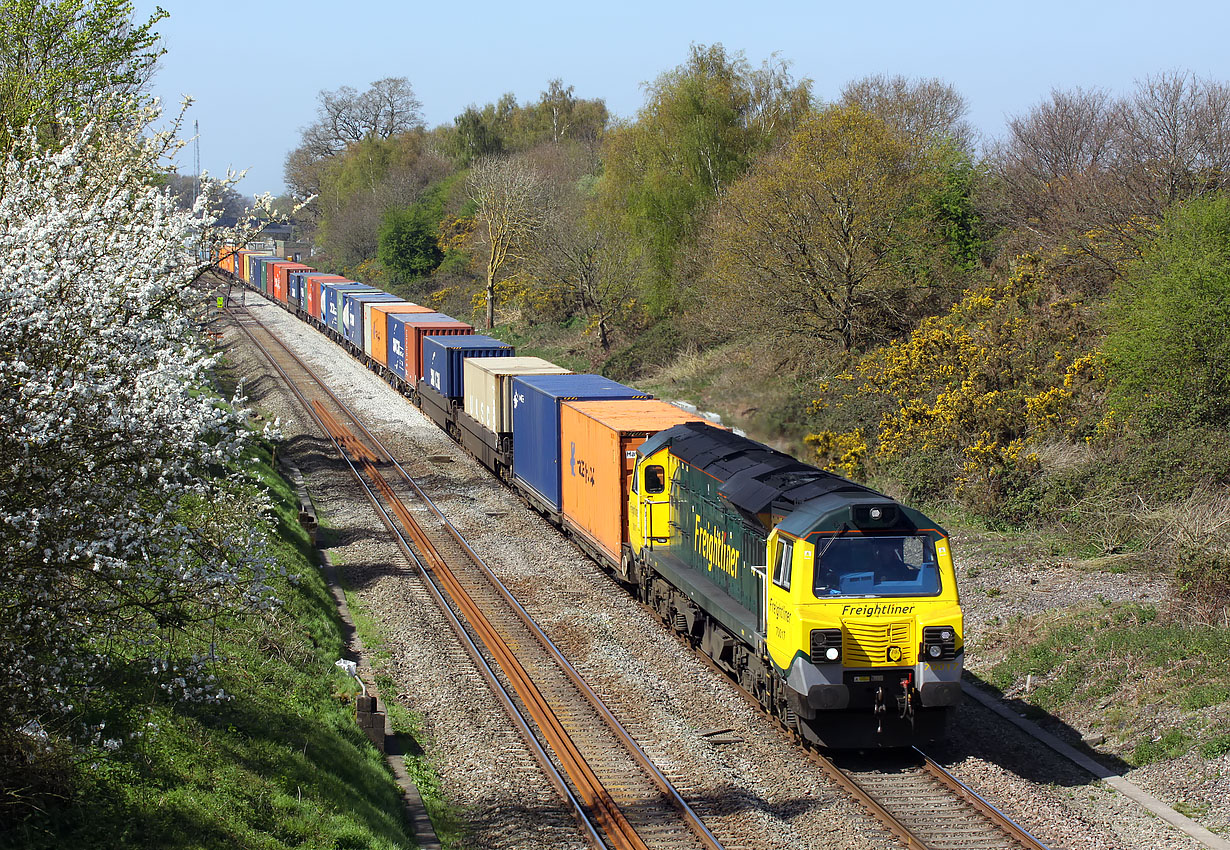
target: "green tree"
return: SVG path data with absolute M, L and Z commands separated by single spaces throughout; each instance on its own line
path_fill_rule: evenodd
M 489 104 L 481 110 L 472 104 L 454 120 L 455 132 L 453 139 L 454 152 L 461 163 L 466 164 L 477 158 L 500 155 L 505 151 L 506 147 L 503 135 L 503 116 L 516 104 L 510 93 L 503 96 L 499 104 Z
M 386 212 L 378 234 L 378 258 L 385 267 L 405 281 L 427 275 L 437 268 L 444 256 L 439 244 L 439 224 L 443 211 L 443 186 L 438 186 L 408 208 L 392 208 Z
M 916 313 L 916 300 L 926 294 L 914 286 L 910 266 L 922 245 L 936 242 L 931 220 L 918 212 L 918 204 L 938 187 L 937 173 L 928 157 L 884 121 L 856 106 L 834 106 L 803 124 L 779 152 L 760 160 L 747 177 L 730 188 L 706 237 L 708 297 L 717 318 L 729 326 L 751 322 L 779 339 L 806 340 L 813 348 L 817 341 L 847 352 L 879 342 L 908 327 Z
M 538 101 L 518 105 L 513 93 L 506 93 L 495 103 L 490 103 L 481 108 L 472 105 L 455 118 L 445 146 L 461 164 L 466 165 L 478 158 L 509 153 L 522 153 L 542 144 L 570 142 L 593 144 L 599 140 L 607 123 L 608 115 L 605 104 L 601 99 L 576 99 L 573 86 L 565 86 L 560 78 L 549 81 L 547 90 L 541 93 Z
M 378 233 L 387 211 L 409 207 L 434 183 L 447 174 L 448 166 L 443 159 L 427 150 L 423 133 L 412 131 L 386 139 L 370 136 L 350 145 L 343 154 L 327 158 L 315 207 L 320 218 L 318 241 L 326 254 L 342 267 L 351 267 L 377 256 L 379 245 Z
M 1193 200 L 1169 211 L 1155 240 L 1147 246 L 1140 260 L 1128 269 L 1115 291 L 1112 329 L 1105 343 L 1109 373 L 1114 381 L 1111 404 L 1115 409 L 1140 416 L 1147 425 L 1164 426 L 1173 424 L 1220 425 L 1230 423 L 1230 198 L 1222 196 Z
M 27 128 L 36 127 L 45 142 L 55 142 L 62 132 L 61 118 L 78 121 L 96 116 L 100 97 L 108 95 L 139 96 L 163 50 L 156 47 L 158 36 L 153 27 L 168 14 L 159 7 L 144 25 L 132 22 L 133 7 L 130 0 L 3 0 L 0 4 L 0 151 L 10 150 L 16 137 Z M 132 112 L 120 104 L 111 104 L 108 118 L 113 121 L 132 120 Z
M 605 214 L 648 249 L 662 281 L 670 277 L 678 247 L 692 237 L 709 203 L 745 172 L 754 158 L 811 111 L 811 81 L 794 82 L 785 63 L 774 60 L 754 70 L 741 53 L 729 54 L 721 44 L 692 46 L 687 63 L 663 74 L 647 88 L 646 101 L 635 122 L 608 132 L 604 145 L 604 174 L 600 188 Z

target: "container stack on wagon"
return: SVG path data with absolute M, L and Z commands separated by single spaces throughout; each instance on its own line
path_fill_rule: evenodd
M 550 513 L 558 515 L 561 508 L 561 467 L 571 461 L 561 455 L 561 406 L 566 401 L 610 399 L 650 399 L 650 395 L 598 375 L 597 374 L 521 376 L 514 378 L 512 385 L 513 407 L 513 478 L 528 491 L 530 498 Z M 536 439 L 522 440 L 517 437 L 522 434 L 536 434 Z
M 406 301 L 401 302 L 379 303 L 371 305 L 370 309 L 365 311 L 365 335 L 366 343 L 365 354 L 382 366 L 389 368 L 389 343 L 388 320 L 390 315 L 435 313 L 432 308 Z
M 512 356 L 495 358 L 468 358 L 463 361 L 463 406 L 457 415 L 462 445 L 486 466 L 502 478 L 509 479 L 512 451 L 512 381 L 517 375 L 574 374 L 541 358 Z
M 406 381 L 415 392 L 422 377 L 422 345 L 425 338 L 431 336 L 468 335 L 473 333 L 473 326 L 441 313 L 407 313 L 387 315 L 389 347 L 389 369 L 398 377 Z

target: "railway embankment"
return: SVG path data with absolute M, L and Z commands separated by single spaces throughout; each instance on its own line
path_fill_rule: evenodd
M 400 793 L 375 749 L 354 723 L 354 696 L 359 687 L 333 666 L 345 648 L 338 614 L 313 557 L 313 546 L 298 520 L 298 502 L 289 484 L 278 474 L 268 445 L 259 447 L 250 459 L 252 486 L 268 490 L 266 547 L 278 570 L 272 582 L 278 603 L 262 614 L 214 623 L 215 661 L 212 666 L 220 699 L 135 706 L 116 700 L 95 722 L 106 732 L 102 745 L 55 777 L 63 791 L 58 804 L 47 806 L 38 815 L 0 828 L 0 847 L 222 848 L 268 846 L 360 846 L 374 848 L 409 847 Z M 122 744 L 119 730 L 130 730 Z
M 1188 603 L 1165 574 L 1123 566 L 1124 560 L 1087 561 L 1054 554 L 1040 546 L 998 535 L 968 534 L 954 542 L 966 616 L 973 643 L 967 669 L 972 676 L 1001 695 L 1011 707 L 1212 831 L 1230 835 L 1230 664 L 1230 629 L 1203 623 L 1185 611 Z

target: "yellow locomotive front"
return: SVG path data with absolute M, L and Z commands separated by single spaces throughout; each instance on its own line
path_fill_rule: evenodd
M 962 619 L 947 534 L 924 515 L 862 485 L 805 464 L 744 437 L 700 423 L 686 423 L 653 435 L 637 451 L 637 464 L 628 495 L 628 535 L 618 574 L 666 621 L 692 641 L 766 708 L 813 743 L 838 748 L 899 747 L 943 738 L 950 709 L 960 701 L 963 652 Z
M 924 516 L 886 498 L 850 500 L 836 495 L 807 505 L 781 520 L 768 539 L 771 569 L 766 582 L 765 630 L 766 648 L 774 667 L 786 682 L 787 698 L 804 734 L 817 742 L 833 746 L 894 747 L 943 737 L 949 709 L 960 701 L 963 654 L 962 617 L 947 535 Z

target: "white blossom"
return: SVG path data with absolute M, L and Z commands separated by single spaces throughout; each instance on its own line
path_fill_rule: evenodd
M 82 721 L 105 684 L 145 677 L 176 699 L 216 700 L 226 697 L 208 673 L 216 657 L 187 644 L 188 624 L 226 612 L 264 610 L 271 603 L 259 518 L 266 505 L 233 469 L 251 439 L 240 399 L 227 406 L 206 390 L 218 357 L 200 331 L 209 303 L 197 280 L 204 266 L 197 252 L 215 242 L 242 242 L 242 234 L 218 232 L 205 211 L 221 184 L 206 180 L 195 212 L 179 211 L 154 178 L 179 145 L 174 133 L 148 134 L 155 111 L 141 111 L 127 133 L 94 126 L 69 131 L 59 150 L 43 150 L 31 135 L 0 163 L 0 551 L 5 552 L 0 608 L 0 730 L 46 730 L 63 737 L 119 746 L 123 734 L 104 739 Z

